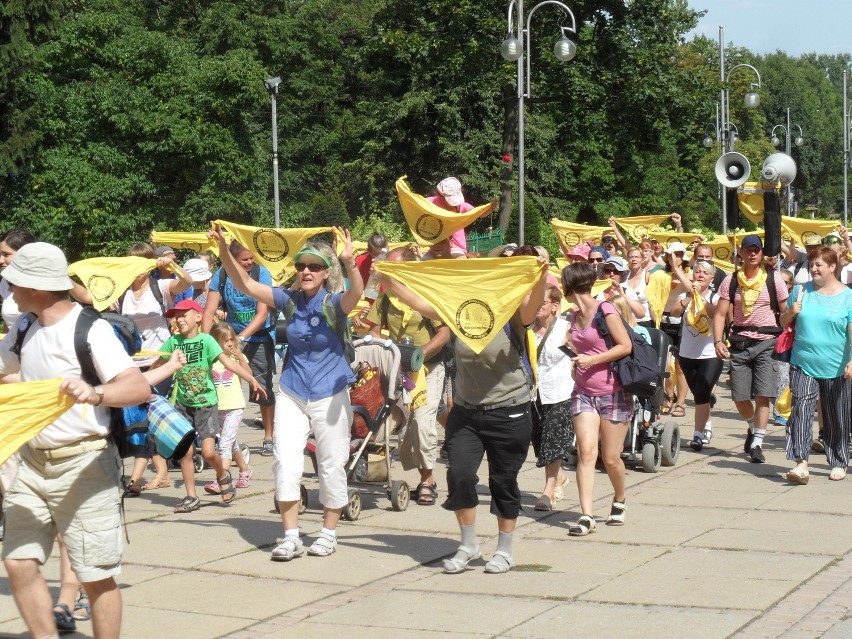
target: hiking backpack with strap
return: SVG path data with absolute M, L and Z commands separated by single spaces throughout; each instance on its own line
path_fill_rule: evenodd
M 142 343 L 141 334 L 133 320 L 119 313 L 109 312 L 100 313 L 91 307 L 83 307 L 74 328 L 74 347 L 81 371 L 81 379 L 92 386 L 104 383 L 98 376 L 94 363 L 88 336 L 93 324 L 100 318 L 108 322 L 127 353 L 132 356 L 140 351 Z M 132 457 L 146 447 L 148 432 L 148 402 L 139 405 L 121 408 L 110 406 L 110 432 L 122 458 Z M 15 342 L 11 350 L 20 358 L 24 339 L 35 318 L 34 314 L 26 313 L 19 321 Z
M 776 326 L 759 326 L 759 327 L 731 325 L 731 334 L 736 334 L 741 332 L 748 331 L 773 335 L 778 335 L 782 331 L 780 319 L 781 311 L 778 299 L 777 284 L 775 280 L 774 271 L 767 270 L 767 277 L 766 286 L 770 302 L 770 306 L 775 317 L 776 322 Z M 735 270 L 731 277 L 731 283 L 729 289 L 729 297 L 731 305 L 735 304 L 735 296 L 739 286 L 737 275 L 739 271 Z M 771 286 L 769 282 L 771 276 L 772 282 Z
M 609 364 L 611 369 L 617 377 L 624 391 L 640 397 L 653 397 L 660 383 L 662 374 L 658 365 L 659 358 L 654 348 L 630 327 L 621 315 L 616 312 L 624 327 L 631 341 L 632 348 L 631 353 Z M 594 321 L 607 349 L 611 349 L 613 345 L 612 337 L 608 328 L 604 314 L 599 304 L 594 317 Z

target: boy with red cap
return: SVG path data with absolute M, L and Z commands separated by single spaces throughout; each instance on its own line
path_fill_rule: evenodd
M 219 430 L 218 401 L 212 374 L 213 363 L 217 361 L 250 384 L 252 392 L 266 394 L 255 378 L 247 374 L 230 360 L 213 337 L 199 330 L 203 310 L 196 301 L 190 299 L 181 301 L 166 313 L 167 318 L 174 318 L 179 334 L 171 336 L 162 346 L 160 350 L 169 353 L 180 349 L 186 357 L 186 364 L 175 376 L 177 395 L 175 406 L 193 425 L 201 442 L 201 454 L 204 459 L 215 471 L 223 502 L 229 503 L 235 498 L 236 489 L 229 472 L 224 469 L 222 462 L 214 447 L 215 437 Z M 194 447 L 192 445 L 180 461 L 181 470 L 187 494 L 175 509 L 176 513 L 192 512 L 200 507 L 200 501 L 196 494 L 195 485 Z M 165 362 L 162 358 L 151 367 L 155 368 Z

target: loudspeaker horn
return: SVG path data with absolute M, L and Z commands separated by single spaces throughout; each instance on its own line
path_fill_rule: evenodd
M 780 182 L 782 187 L 790 184 L 795 178 L 797 174 L 797 168 L 794 160 L 787 154 L 781 152 L 777 152 L 772 154 L 765 159 L 761 173 L 763 180 L 774 184 Z
M 715 175 L 718 182 L 728 188 L 737 188 L 746 182 L 750 175 L 751 171 L 751 167 L 747 158 L 743 155 L 739 153 L 731 151 L 721 156 L 715 166 Z

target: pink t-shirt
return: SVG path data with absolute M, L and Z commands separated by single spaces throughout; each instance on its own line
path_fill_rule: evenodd
M 450 238 L 451 252 L 454 254 L 459 254 L 466 255 L 467 249 L 465 232 L 464 227 L 453 233 Z M 446 205 L 444 199 L 439 196 L 430 196 L 425 199 L 445 210 L 453 212 L 462 213 L 468 212 L 474 208 L 471 204 L 464 202 L 457 208 L 453 208 Z
M 733 303 L 734 309 L 733 322 L 734 326 L 777 326 L 776 318 L 770 304 L 770 300 L 767 286 L 771 285 L 770 278 L 774 273 L 770 273 L 761 291 L 750 315 L 745 316 L 742 311 L 741 294 L 739 284 L 736 290 L 736 299 Z M 780 274 L 776 270 L 774 274 L 775 284 L 779 305 L 779 309 L 783 310 L 785 302 L 789 295 L 786 284 Z M 718 290 L 718 294 L 721 299 L 730 300 L 730 287 L 732 276 L 728 276 L 723 281 Z M 749 339 L 762 340 L 771 339 L 777 336 L 763 333 L 748 331 L 744 331 L 738 334 Z
M 575 389 L 580 393 L 594 397 L 609 395 L 622 389 L 619 381 L 611 369 L 611 363 L 607 362 L 584 368 L 578 367 L 574 368 Z M 580 330 L 576 325 L 574 317 L 572 317 L 570 332 L 575 351 L 579 354 L 592 355 L 603 353 L 609 350 L 598 330 L 594 318 L 586 329 Z M 608 302 L 601 302 L 600 307 L 605 317 L 612 314 L 618 315 L 618 311 Z

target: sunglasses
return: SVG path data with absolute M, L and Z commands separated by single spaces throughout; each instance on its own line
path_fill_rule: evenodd
M 840 244 L 843 242 L 840 238 L 832 236 L 828 236 L 828 237 L 823 238 L 821 242 L 823 245 Z
M 597 258 L 589 258 L 589 262 L 602 263 L 604 262 L 604 258 L 603 257 L 599 257 Z
M 612 269 L 603 269 L 603 273 L 607 275 L 612 275 L 618 273 L 619 271 Z
M 313 263 L 308 264 L 299 262 L 295 264 L 295 268 L 297 272 L 301 273 L 306 269 L 312 273 L 317 273 L 324 270 L 328 268 L 324 265 Z

